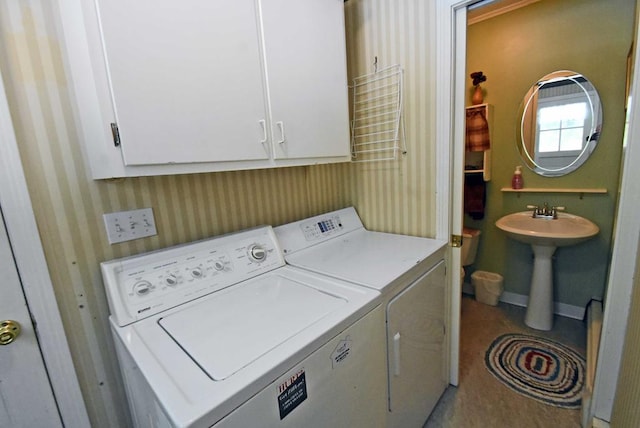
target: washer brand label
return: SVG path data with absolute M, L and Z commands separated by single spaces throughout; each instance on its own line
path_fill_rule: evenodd
M 331 355 L 332 365 L 333 370 L 346 359 L 351 353 L 351 342 L 350 336 L 346 336 L 343 340 L 340 341 L 335 349 Z
M 301 369 L 284 382 L 278 386 L 278 402 L 281 421 L 290 413 L 300 404 L 307 399 L 307 393 L 305 373 L 304 369 Z

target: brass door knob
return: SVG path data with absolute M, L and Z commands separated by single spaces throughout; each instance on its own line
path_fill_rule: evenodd
M 0 345 L 7 345 L 12 343 L 19 335 L 21 331 L 21 326 L 17 321 L 9 320 L 0 321 Z

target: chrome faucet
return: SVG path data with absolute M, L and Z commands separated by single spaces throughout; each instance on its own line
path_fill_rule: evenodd
M 551 215 L 553 219 L 557 219 L 558 217 L 558 211 L 565 211 L 565 207 L 563 206 L 553 206 L 551 209 Z
M 532 209 L 532 218 L 545 218 L 558 219 L 558 211 L 564 211 L 566 207 L 558 206 L 552 206 L 550 209 L 546 201 L 542 207 L 535 205 L 527 205 L 527 209 Z

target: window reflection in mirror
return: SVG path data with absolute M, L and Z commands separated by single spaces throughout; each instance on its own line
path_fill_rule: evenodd
M 602 124 L 602 115 L 600 102 L 596 89 L 583 75 L 570 71 L 558 71 L 545 76 L 533 85 L 526 95 L 521 108 L 522 114 L 518 136 L 518 149 L 525 164 L 536 173 L 546 176 L 560 176 L 573 171 L 585 162 L 596 146 Z

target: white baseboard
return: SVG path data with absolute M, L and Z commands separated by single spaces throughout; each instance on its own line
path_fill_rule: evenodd
M 500 301 L 514 305 L 523 307 L 527 307 L 528 301 L 528 296 L 509 292 L 504 291 L 500 297 Z
M 596 428 L 609 428 L 610 426 L 610 424 L 609 423 L 605 421 L 594 417 L 592 423 L 591 427 Z
M 558 302 L 554 302 L 554 313 L 557 315 L 580 320 L 584 319 L 585 308 Z M 528 302 L 528 296 L 509 292 L 503 292 L 500 300 L 507 303 L 519 306 L 526 307 Z
M 554 302 L 554 314 L 569 318 L 581 320 L 584 319 L 585 308 L 558 302 Z M 505 291 L 500 297 L 500 301 L 517 306 L 526 307 L 528 302 L 528 296 Z M 464 283 L 461 291 L 466 294 L 475 294 L 472 284 Z

